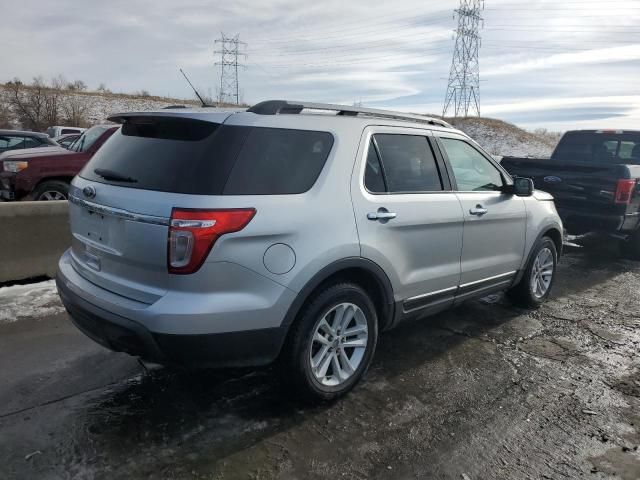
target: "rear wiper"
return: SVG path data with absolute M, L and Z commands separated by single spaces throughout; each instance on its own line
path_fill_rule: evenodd
M 117 181 L 122 182 L 137 183 L 137 180 L 131 177 L 129 177 L 114 171 L 108 169 L 96 168 L 93 172 L 106 180 Z

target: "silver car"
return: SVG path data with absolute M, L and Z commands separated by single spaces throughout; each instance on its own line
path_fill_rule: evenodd
M 60 258 L 57 284 L 61 298 L 78 328 L 101 345 L 158 363 L 197 366 L 256 366 L 279 360 L 290 384 L 312 398 L 328 400 L 344 394 L 358 382 L 371 362 L 380 332 L 392 328 L 404 319 L 428 315 L 494 292 L 506 291 L 518 304 L 535 308 L 549 297 L 562 244 L 562 226 L 550 195 L 533 190 L 532 180 L 512 177 L 471 139 L 439 119 L 385 111 L 331 105 L 266 101 L 244 111 L 223 111 L 205 108 L 117 114 L 110 119 L 122 125 L 73 181 L 69 194 L 73 246 Z

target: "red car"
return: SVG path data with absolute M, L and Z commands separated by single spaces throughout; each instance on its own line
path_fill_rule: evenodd
M 61 147 L 51 147 L 9 151 L 0 155 L 0 198 L 6 200 L 67 200 L 70 182 L 108 138 L 116 131 L 119 126 L 109 125 L 97 125 L 87 130 L 70 146 L 68 150 Z

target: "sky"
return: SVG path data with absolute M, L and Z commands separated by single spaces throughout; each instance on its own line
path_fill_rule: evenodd
M 224 33 L 245 42 L 239 78 L 242 101 L 251 104 L 268 98 L 349 104 L 441 115 L 454 46 L 457 0 L 230 0 L 224 1 L 184 0 L 55 0 L 1 0 L 10 4 L 1 10 L 13 12 L 0 31 L 0 83 L 17 77 L 26 82 L 38 74 L 46 78 L 62 74 L 69 80 L 82 79 L 92 90 L 102 83 L 115 92 L 148 91 L 154 95 L 191 99 L 193 94 L 178 69 L 182 67 L 202 94 L 216 96 L 220 80 L 214 41 Z M 640 128 L 640 0 L 485 0 L 480 55 L 481 116 L 499 118 L 529 129 L 563 130 L 581 128 Z

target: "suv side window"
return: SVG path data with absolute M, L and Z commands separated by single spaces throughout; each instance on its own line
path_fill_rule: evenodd
M 454 174 L 457 183 L 458 191 L 493 191 L 500 190 L 503 185 L 503 181 L 502 176 L 498 169 L 476 149 L 468 143 L 462 140 L 440 137 Z
M 378 149 L 388 192 L 393 193 L 428 192 L 444 190 L 435 158 L 426 136 L 395 134 L 374 134 L 374 140 Z
M 26 137 L 24 143 L 24 148 L 34 148 L 39 147 L 44 144 L 44 142 L 42 143 L 35 138 L 30 137 Z
M 368 152 L 365 170 L 365 186 L 369 192 L 376 193 L 383 193 L 387 191 L 381 164 L 372 138 L 370 142 Z

